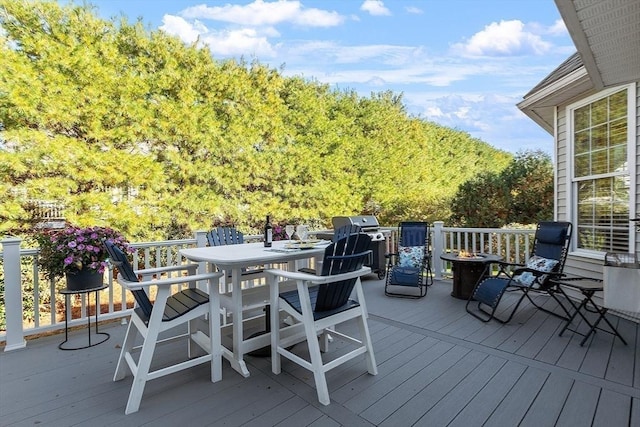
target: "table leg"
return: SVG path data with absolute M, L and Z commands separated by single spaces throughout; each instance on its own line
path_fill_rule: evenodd
M 589 301 L 594 308 L 596 313 L 598 313 L 598 317 L 588 332 L 583 339 L 580 345 L 583 346 L 586 341 L 587 341 L 588 337 L 598 329 L 603 330 L 601 331 L 609 332 L 602 329 L 598 328 L 600 321 L 604 319 L 611 331 L 611 333 L 618 337 L 622 341 L 624 345 L 628 345 L 624 339 L 606 317 L 607 308 L 599 308 L 593 301 L 589 295 L 586 299 Z
M 233 288 L 232 295 L 232 300 L 234 309 L 233 318 L 233 358 L 230 362 L 233 368 L 244 377 L 249 377 L 250 374 L 243 359 L 244 351 L 243 322 L 242 299 L 242 293 L 240 275 L 241 277 L 241 268 L 232 268 L 232 284 Z
M 219 282 L 215 282 L 210 279 L 208 282 L 209 300 L 210 298 L 209 319 L 210 351 L 211 355 L 211 376 L 213 383 L 222 380 L 222 353 L 223 355 L 220 332 L 221 331 L 220 310 L 220 286 Z M 211 271 L 214 271 L 214 267 L 210 266 Z
M 591 324 L 582 313 L 582 309 L 586 306 L 587 298 L 583 298 L 579 306 L 576 306 L 571 299 L 567 297 L 567 299 L 572 307 L 573 307 L 574 311 L 566 321 L 565 325 L 559 333 L 560 337 L 566 330 L 570 330 L 573 332 L 577 332 L 569 329 L 569 327 L 573 320 L 579 315 L 580 315 L 587 325 L 591 328 Z

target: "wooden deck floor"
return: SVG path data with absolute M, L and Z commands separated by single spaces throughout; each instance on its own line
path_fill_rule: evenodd
M 435 282 L 425 299 L 413 300 L 384 297 L 382 282 L 372 277 L 364 282 L 379 375 L 368 376 L 363 360 L 355 360 L 328 373 L 331 406 L 318 404 L 311 374 L 283 360 L 283 374 L 272 375 L 269 358 L 247 358 L 251 376 L 244 379 L 224 363 L 223 382 L 210 383 L 208 366 L 204 365 L 147 383 L 139 413 L 123 415 L 132 377 L 119 382 L 111 381 L 126 326 L 114 322 L 101 327 L 112 335 L 108 341 L 93 348 L 65 352 L 56 348 L 63 334 L 29 341 L 26 349 L 0 354 L 0 426 L 150 425 L 159 426 L 239 425 L 256 426 L 365 426 L 369 425 L 392 426 L 519 426 L 640 426 L 640 356 L 637 351 L 638 331 L 636 323 L 610 316 L 628 343 L 627 347 L 607 333 L 598 332 L 584 347 L 579 347 L 580 336 L 567 332 L 559 338 L 560 320 L 526 305 L 509 325 L 484 324 L 466 313 L 463 301 L 450 297 L 451 281 Z M 171 358 L 174 353 L 165 347 L 159 354 Z M 336 340 L 332 345 L 338 350 L 342 343 Z M 72 334 L 87 334 L 84 329 Z

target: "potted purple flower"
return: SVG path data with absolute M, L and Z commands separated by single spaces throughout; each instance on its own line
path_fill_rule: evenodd
M 104 227 L 84 227 L 68 226 L 63 229 L 43 231 L 34 236 L 40 247 L 38 263 L 46 278 L 53 280 L 59 278 L 66 277 L 68 289 L 73 290 L 88 289 L 101 286 L 103 282 L 103 274 L 107 266 L 108 255 L 103 242 L 107 240 L 113 242 L 127 252 L 133 252 L 128 243 L 120 233 L 110 228 Z

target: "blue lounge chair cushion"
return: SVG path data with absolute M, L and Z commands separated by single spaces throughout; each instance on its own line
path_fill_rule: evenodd
M 398 246 L 398 253 L 399 259 L 398 263 L 400 267 L 409 267 L 418 268 L 422 265 L 424 256 L 424 246 Z

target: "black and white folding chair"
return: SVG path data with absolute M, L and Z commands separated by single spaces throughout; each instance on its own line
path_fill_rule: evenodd
M 495 275 L 481 278 L 476 285 L 467 302 L 466 311 L 484 322 L 494 319 L 502 323 L 506 323 L 510 321 L 526 297 L 535 307 L 543 311 L 566 320 L 570 316 L 568 307 L 557 297 L 564 294 L 558 288 L 551 279 L 561 278 L 568 251 L 573 225 L 569 222 L 556 222 L 548 221 L 538 223 L 531 255 L 525 264 L 516 264 L 499 261 L 494 262 L 499 265 L 499 272 Z M 506 292 L 516 292 L 521 294 L 506 318 L 496 317 L 497 308 Z M 559 305 L 563 313 L 559 314 L 536 303 L 531 296 L 540 293 L 551 296 Z M 474 303 L 478 303 L 476 309 L 470 308 Z M 487 263 L 487 270 L 494 263 Z

